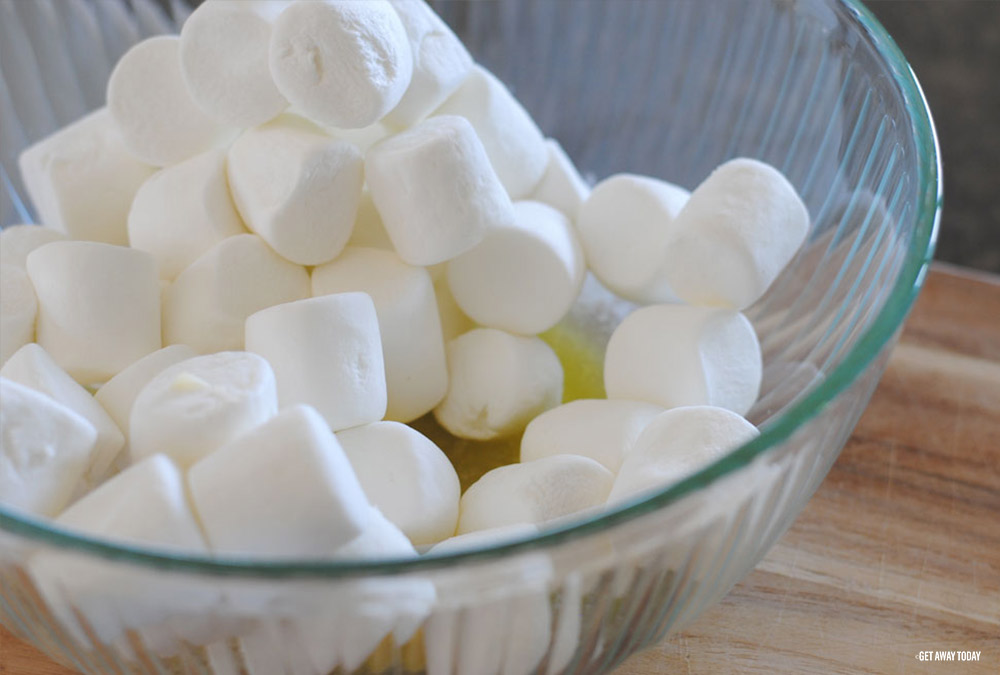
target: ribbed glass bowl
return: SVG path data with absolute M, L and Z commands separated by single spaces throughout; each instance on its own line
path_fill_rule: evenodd
M 933 125 L 917 82 L 895 44 L 867 10 L 856 0 L 597 1 L 522 0 L 518 2 L 443 2 L 436 5 L 477 57 L 511 86 L 548 135 L 558 137 L 585 173 L 597 179 L 621 171 L 655 175 L 693 189 L 715 165 L 738 155 L 759 158 L 781 168 L 802 194 L 814 220 L 807 244 L 767 296 L 748 312 L 760 335 L 766 364 L 762 397 L 749 417 L 763 429 L 760 437 L 697 474 L 653 496 L 501 546 L 405 561 L 280 564 L 190 558 L 93 540 L 0 508 L 0 622 L 56 659 L 87 673 L 235 673 L 315 675 L 333 672 L 420 672 L 462 675 L 603 672 L 687 624 L 749 571 L 788 527 L 824 478 L 870 398 L 931 258 L 940 204 L 940 172 Z M 14 161 L 21 148 L 102 103 L 109 69 L 128 45 L 151 33 L 171 31 L 189 9 L 181 0 L 157 4 L 150 0 L 0 0 L 0 152 L 3 170 L 3 225 L 31 219 Z M 572 317 L 599 346 L 623 308 L 596 294 L 585 298 Z

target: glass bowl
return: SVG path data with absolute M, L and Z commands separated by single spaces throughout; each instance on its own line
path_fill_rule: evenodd
M 608 1 L 435 2 L 477 57 L 512 87 L 548 135 L 557 137 L 587 175 L 596 179 L 620 171 L 650 174 L 693 188 L 720 162 L 736 156 L 756 157 L 781 168 L 802 194 L 814 220 L 807 244 L 768 294 L 747 313 L 760 333 L 765 362 L 763 394 L 749 417 L 763 430 L 758 438 L 683 481 L 604 513 L 571 519 L 536 535 L 420 559 L 317 563 L 208 559 L 88 538 L 0 507 L 0 623 L 53 658 L 86 673 L 235 673 L 422 672 L 462 675 L 603 672 L 690 622 L 746 574 L 785 531 L 822 481 L 872 394 L 931 259 L 941 201 L 941 177 L 933 123 L 917 81 L 895 44 L 869 12 L 856 0 Z M 130 43 L 153 33 L 172 31 L 190 9 L 182 0 L 9 1 L 0 2 L 2 223 L 31 221 L 14 160 L 23 147 L 102 103 L 109 68 Z M 627 307 L 595 291 L 585 295 L 568 320 L 598 348 Z

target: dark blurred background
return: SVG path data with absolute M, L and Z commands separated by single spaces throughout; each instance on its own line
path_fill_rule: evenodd
M 938 259 L 1000 273 L 1000 0 L 867 0 L 867 4 L 897 42 L 920 80 L 933 112 L 943 155 L 945 187 L 945 203 L 937 252 Z

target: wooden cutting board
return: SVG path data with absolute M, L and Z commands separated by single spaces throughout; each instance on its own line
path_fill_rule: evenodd
M 664 673 L 1000 673 L 1000 279 L 938 264 L 933 270 L 871 404 L 838 462 L 796 523 L 759 566 L 726 599 L 669 642 L 631 658 L 615 675 L 651 675 Z M 0 675 L 68 675 L 71 671 L 56 665 L 0 628 Z M 978 662 L 920 661 L 921 652 L 970 652 L 980 652 Z

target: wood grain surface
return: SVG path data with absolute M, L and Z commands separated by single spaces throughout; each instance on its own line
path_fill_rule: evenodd
M 1000 279 L 936 265 L 877 392 L 851 440 L 819 491 L 793 526 L 762 563 L 721 602 L 680 635 L 658 647 L 632 657 L 615 675 L 651 675 L 669 673 L 1000 673 Z M 56 665 L 0 628 L 0 675 L 66 675 L 72 672 Z M 919 661 L 922 651 L 981 651 L 978 662 Z

